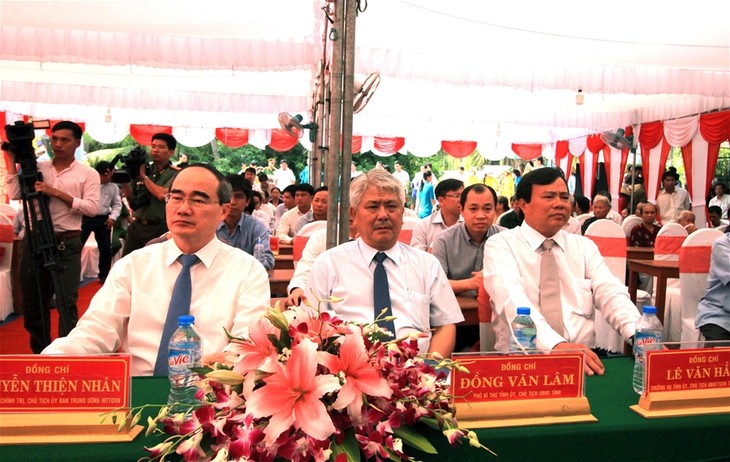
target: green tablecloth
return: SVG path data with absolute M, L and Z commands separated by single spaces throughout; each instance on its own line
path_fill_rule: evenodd
M 477 430 L 480 440 L 498 454 L 496 458 L 485 452 L 465 445 L 451 449 L 435 431 L 429 438 L 438 448 L 439 456 L 418 455 L 421 460 L 470 462 L 475 461 L 566 461 L 583 460 L 591 462 L 625 460 L 668 461 L 730 461 L 730 414 L 658 419 L 645 419 L 630 410 L 629 406 L 638 402 L 638 396 L 632 391 L 631 380 L 633 361 L 630 357 L 605 359 L 606 373 L 603 377 L 591 377 L 587 379 L 586 392 L 590 402 L 592 414 L 598 419 L 598 423 L 589 423 Z M 143 435 L 132 443 L 12 446 L 0 446 L 0 461 L 133 461 L 147 454 L 142 447 L 156 444 L 157 439 L 145 439 Z M 157 378 L 134 378 L 133 383 L 133 401 L 135 405 L 165 402 L 168 390 L 166 380 Z

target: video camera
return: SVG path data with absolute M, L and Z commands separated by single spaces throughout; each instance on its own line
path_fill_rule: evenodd
M 143 147 L 137 146 L 125 155 L 120 154 L 114 157 L 110 162 L 113 168 L 115 167 L 118 161 L 122 160 L 122 166 L 114 172 L 111 182 L 116 183 L 128 183 L 139 176 L 140 167 L 147 164 L 147 152 Z
M 12 152 L 17 163 L 19 163 L 24 171 L 36 171 L 37 163 L 33 141 L 36 135 L 34 130 L 48 128 L 50 125 L 49 121 L 44 120 L 30 123 L 25 123 L 21 121 L 17 121 L 12 125 L 6 125 L 5 129 L 8 142 L 3 142 L 1 148 L 4 150 Z

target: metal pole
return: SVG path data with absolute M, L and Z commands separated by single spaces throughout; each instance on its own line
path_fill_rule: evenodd
M 344 75 L 342 105 L 342 151 L 341 174 L 341 191 L 339 217 L 339 243 L 347 242 L 349 238 L 349 193 L 351 178 L 353 109 L 354 89 L 354 69 L 356 18 L 358 5 L 357 1 L 348 0 L 346 4 L 345 29 L 344 70 Z
M 335 5 L 335 20 L 328 37 L 333 43 L 330 65 L 331 72 L 330 77 L 330 94 L 329 147 L 326 158 L 325 181 L 330 192 L 330 198 L 328 206 L 327 241 L 327 249 L 336 246 L 338 238 L 338 210 L 339 200 L 338 193 L 342 192 L 339 186 L 340 158 L 340 141 L 342 117 L 342 92 L 343 70 L 345 6 L 345 0 L 336 0 Z

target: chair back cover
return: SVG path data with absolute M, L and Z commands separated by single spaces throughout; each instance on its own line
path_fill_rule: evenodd
M 301 259 L 304 248 L 311 234 L 318 230 L 327 228 L 327 220 L 317 220 L 319 221 L 314 221 L 303 226 L 295 236 L 293 242 L 293 248 L 292 252 L 293 256 L 293 261 L 296 263 Z
M 621 281 L 625 281 L 627 244 L 626 237 L 621 226 L 610 220 L 597 220 L 587 228 L 585 236 L 593 241 L 597 246 L 606 264 L 613 274 Z M 619 332 L 609 325 L 599 310 L 594 310 L 594 321 L 596 336 L 596 346 L 617 353 L 623 352 L 623 339 Z
M 721 232 L 715 229 L 704 228 L 696 231 L 688 236 L 681 248 L 679 254 L 680 288 L 679 292 L 681 311 L 681 341 L 701 341 L 701 334 L 695 327 L 695 319 L 697 311 L 697 305 L 707 289 L 707 280 L 710 268 L 712 248 L 712 244 L 717 238 L 723 236 Z
M 631 215 L 626 217 L 623 221 L 621 225 L 627 239 L 631 236 L 631 232 L 634 228 L 642 223 L 641 218 L 635 215 Z
M 0 212 L 0 322 L 13 312 L 12 283 L 10 272 L 12 260 L 14 235 L 14 231 L 11 219 Z

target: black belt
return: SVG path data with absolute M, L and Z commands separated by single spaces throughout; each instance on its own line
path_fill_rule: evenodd
M 63 231 L 55 233 L 57 238 L 64 240 L 81 237 L 80 236 L 82 231 L 78 230 L 74 230 L 72 231 Z
M 135 221 L 145 226 L 154 226 L 159 225 L 165 223 L 165 221 L 163 220 L 151 220 L 140 218 L 136 218 Z

